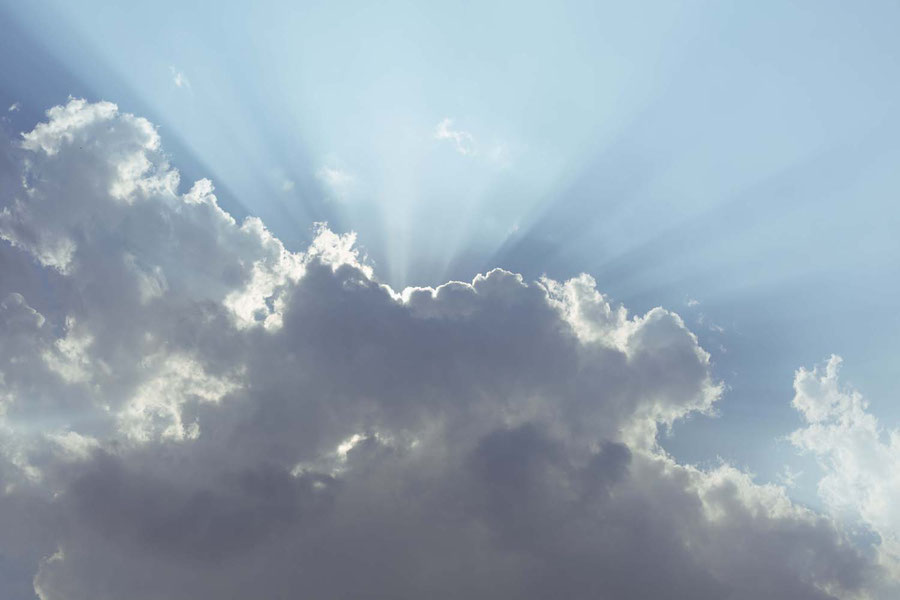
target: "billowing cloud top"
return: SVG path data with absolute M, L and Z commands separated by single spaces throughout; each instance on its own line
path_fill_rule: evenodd
M 633 318 L 598 292 L 592 278 L 530 282 L 499 268 L 467 282 L 396 292 L 380 282 L 354 247 L 354 238 L 321 227 L 305 252 L 291 252 L 255 218 L 239 223 L 219 207 L 209 180 L 182 187 L 149 121 L 119 112 L 114 104 L 74 100 L 55 108 L 3 158 L 0 227 L 0 597 L 49 600 L 277 598 L 768 598 L 801 599 L 878 597 L 889 586 L 891 572 L 876 542 L 853 543 L 836 521 L 792 504 L 780 487 L 758 484 L 727 464 L 708 471 L 677 464 L 656 445 L 656 431 L 693 412 L 711 410 L 722 389 L 711 376 L 709 356 L 677 315 L 660 308 Z M 847 405 L 813 401 L 798 393 L 797 405 L 817 427 Z M 797 432 L 795 442 L 818 453 L 823 435 Z

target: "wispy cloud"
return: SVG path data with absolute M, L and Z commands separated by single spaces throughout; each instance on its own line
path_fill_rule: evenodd
M 191 85 L 189 80 L 184 73 L 175 67 L 170 65 L 170 70 L 172 77 L 173 82 L 176 87 L 181 88 L 190 89 Z
M 320 168 L 316 173 L 317 179 L 325 185 L 335 197 L 345 197 L 349 192 L 355 180 L 354 176 L 350 173 L 337 167 L 325 165 Z
M 500 168 L 505 168 L 512 165 L 512 160 L 511 151 L 508 145 L 503 142 L 498 142 L 493 145 L 487 153 L 488 160 L 494 165 Z
M 789 489 L 795 488 L 799 479 L 803 474 L 803 471 L 795 471 L 787 465 L 785 465 L 781 473 L 778 474 L 777 478 L 780 484 Z
M 495 140 L 491 143 L 476 140 L 475 135 L 468 131 L 454 128 L 452 119 L 448 117 L 440 121 L 434 129 L 434 139 L 439 140 L 445 140 L 451 142 L 457 152 L 461 155 L 469 157 L 477 157 L 483 162 L 495 168 L 504 169 L 513 165 L 513 150 L 508 143 L 502 140 Z
M 725 327 L 711 321 L 705 313 L 701 312 L 696 316 L 696 321 L 698 325 L 706 326 L 709 331 L 720 334 L 724 333 L 726 331 Z M 700 303 L 699 301 L 692 299 L 687 302 L 687 306 L 690 308 L 696 308 Z
M 21 106 L 22 105 L 18 102 L 14 102 L 13 104 L 9 106 L 8 111 L 9 112 L 16 112 L 20 110 Z
M 442 140 L 449 140 L 453 142 L 458 153 L 465 156 L 470 156 L 475 155 L 476 151 L 475 140 L 472 134 L 466 131 L 452 128 L 453 122 L 451 118 L 445 118 L 437 124 L 434 133 L 435 139 Z

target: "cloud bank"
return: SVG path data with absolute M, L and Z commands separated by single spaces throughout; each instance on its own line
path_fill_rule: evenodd
M 395 291 L 380 282 L 355 249 L 355 239 L 320 226 L 312 245 L 292 253 L 255 218 L 239 223 L 219 207 L 209 180 L 183 186 L 152 125 L 109 104 L 74 100 L 56 108 L 1 157 L 0 234 L 0 597 L 50 600 L 276 598 L 573 598 L 810 599 L 879 597 L 891 582 L 880 544 L 853 542 L 835 518 L 796 506 L 778 486 L 760 485 L 728 464 L 707 471 L 677 463 L 656 445 L 656 431 L 691 413 L 709 411 L 723 391 L 711 375 L 709 357 L 677 314 L 658 308 L 634 317 L 599 293 L 591 277 L 530 282 L 499 268 L 467 282 Z M 812 425 L 794 436 L 797 444 L 827 457 L 835 446 L 826 434 L 835 422 L 868 436 L 870 424 L 828 388 L 831 375 L 800 371 L 796 404 Z M 873 503 L 866 516 L 877 531 L 888 530 Z M 809 385 L 833 400 L 815 401 Z

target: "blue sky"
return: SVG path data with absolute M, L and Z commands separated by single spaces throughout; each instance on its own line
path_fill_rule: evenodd
M 381 277 L 396 287 L 464 280 L 498 265 L 529 277 L 592 274 L 600 290 L 637 313 L 661 305 L 679 312 L 713 357 L 715 375 L 728 385 L 716 418 L 696 417 L 678 425 L 663 444 L 683 461 L 707 463 L 721 456 L 774 481 L 786 465 L 809 474 L 816 466 L 781 439 L 800 422 L 790 403 L 794 369 L 823 362 L 833 352 L 845 358 L 843 376 L 860 390 L 886 425 L 900 423 L 894 376 L 900 356 L 900 322 L 895 313 L 900 297 L 900 149 L 899 6 L 896 2 L 614 3 L 257 3 L 194 6 L 184 2 L 2 2 L 1 100 L 11 129 L 24 132 L 70 95 L 112 102 L 157 124 L 173 165 L 183 171 L 183 186 L 200 176 L 213 179 L 221 204 L 236 215 L 257 215 L 293 250 L 310 241 L 314 221 L 327 221 L 338 231 L 354 230 Z M 815 503 L 813 476 L 792 491 L 801 501 Z

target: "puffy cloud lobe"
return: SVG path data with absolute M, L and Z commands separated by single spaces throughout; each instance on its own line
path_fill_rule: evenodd
M 792 505 L 780 488 L 755 485 L 747 475 L 726 466 L 708 472 L 677 464 L 655 444 L 656 430 L 694 411 L 708 411 L 722 391 L 710 374 L 709 357 L 676 314 L 659 308 L 634 318 L 602 297 L 591 278 L 530 282 L 499 268 L 465 283 L 395 291 L 380 282 L 354 248 L 354 238 L 321 228 L 309 249 L 292 253 L 252 217 L 240 225 L 217 205 L 211 183 L 203 179 L 182 194 L 177 171 L 168 165 L 153 125 L 106 104 L 74 100 L 53 109 L 10 156 L 23 182 L 2 197 L 0 262 L 9 276 L 0 280 L 0 474 L 4 483 L 0 503 L 0 596 L 46 600 L 256 597 L 534 598 L 565 597 L 817 598 L 866 596 L 882 574 L 830 519 Z

